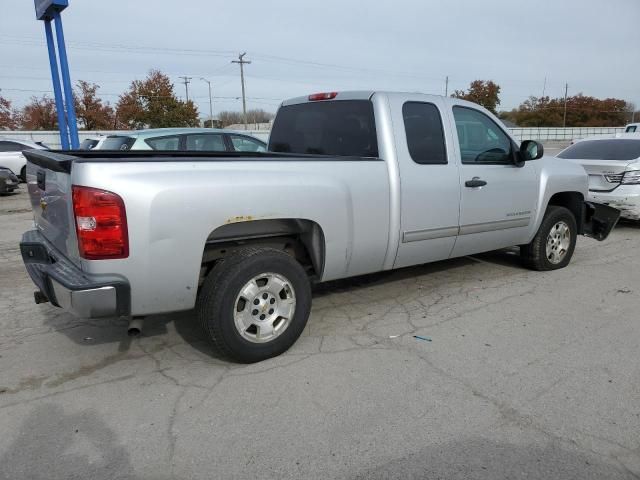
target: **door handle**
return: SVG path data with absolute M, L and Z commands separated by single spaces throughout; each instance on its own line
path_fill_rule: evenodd
M 478 177 L 473 177 L 472 180 L 468 180 L 465 182 L 465 186 L 470 188 L 474 188 L 481 187 L 487 185 L 486 181 L 482 180 Z

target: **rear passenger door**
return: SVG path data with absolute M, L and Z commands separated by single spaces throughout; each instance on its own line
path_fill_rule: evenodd
M 403 96 L 390 96 L 401 188 L 401 223 L 400 242 L 394 268 L 424 263 L 448 258 L 454 246 L 458 230 L 460 193 L 458 168 L 453 151 L 453 139 L 450 126 L 446 124 L 448 116 L 443 113 L 444 103 L 437 97 L 416 96 L 414 101 Z

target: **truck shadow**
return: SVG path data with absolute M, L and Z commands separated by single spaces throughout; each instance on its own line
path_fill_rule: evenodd
M 155 337 L 169 337 L 173 329 L 181 340 L 204 355 L 217 359 L 223 360 L 207 339 L 206 334 L 198 322 L 195 309 L 187 311 L 160 315 L 153 315 L 146 318 L 141 336 L 132 338 L 127 335 L 128 320 L 123 318 L 117 319 L 104 319 L 88 320 L 72 319 L 73 328 L 60 328 L 60 320 L 57 316 L 46 322 L 56 326 L 56 329 L 77 344 L 89 347 L 98 344 L 118 344 L 118 352 L 128 352 L 137 341 Z M 360 289 L 375 287 L 383 288 L 390 284 L 412 278 L 430 275 L 485 263 L 514 268 L 516 271 L 521 268 L 517 248 L 486 253 L 469 257 L 465 257 L 440 261 L 391 271 L 381 272 L 327 282 L 315 285 L 312 290 L 313 298 L 319 298 L 345 292 L 356 292 Z

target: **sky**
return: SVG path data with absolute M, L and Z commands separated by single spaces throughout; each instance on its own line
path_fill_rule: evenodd
M 370 89 L 445 94 L 445 78 L 449 76 L 449 91 L 464 89 L 475 79 L 492 80 L 501 86 L 501 110 L 511 110 L 531 95 L 564 96 L 565 81 L 569 86 L 569 95 L 580 93 L 601 98 L 614 97 L 640 104 L 640 54 L 637 45 L 640 0 L 379 0 L 375 2 L 348 0 L 337 1 L 271 0 L 267 1 L 155 0 L 70 0 L 63 17 L 72 81 L 84 80 L 100 84 L 100 96 L 113 105 L 133 79 L 142 79 L 150 69 L 159 69 L 169 75 L 180 98 L 186 94 L 180 76 L 192 77 L 188 95 L 195 101 L 203 118 L 209 114 L 208 88 L 201 76 L 212 82 L 214 111 L 242 109 L 239 65 L 231 63 L 243 51 L 251 64 L 245 66 L 247 108 L 261 108 L 274 113 L 282 99 L 323 91 Z M 33 0 L 0 0 L 0 94 L 21 107 L 31 97 L 52 91 L 43 23 L 35 19 Z

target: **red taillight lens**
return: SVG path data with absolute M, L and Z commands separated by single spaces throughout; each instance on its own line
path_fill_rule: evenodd
M 72 189 L 73 205 L 80 257 L 91 260 L 127 258 L 129 253 L 128 236 L 125 206 L 121 197 L 114 193 L 99 189 L 73 185 Z
M 338 92 L 327 92 L 323 93 L 318 93 L 309 95 L 308 100 L 310 101 L 314 101 L 329 100 L 333 99 L 337 96 Z

